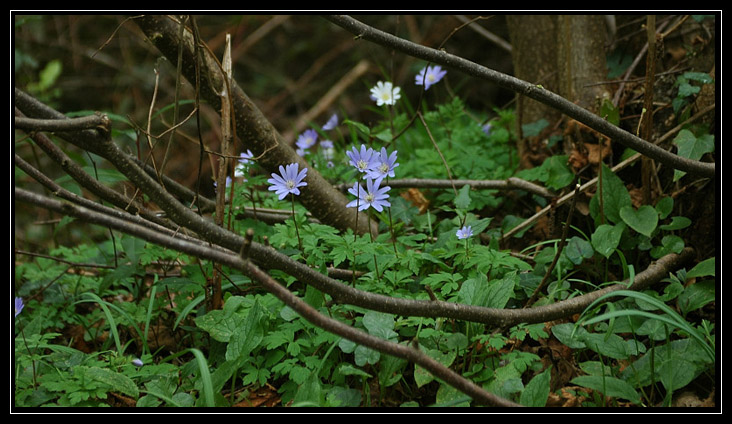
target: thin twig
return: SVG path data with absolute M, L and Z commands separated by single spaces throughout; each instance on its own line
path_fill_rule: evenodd
M 575 190 L 575 194 L 571 199 L 570 206 L 567 217 L 557 249 L 554 258 L 552 262 L 545 272 L 545 274 L 540 283 L 526 303 L 524 307 L 528 308 L 534 303 L 547 283 L 555 267 L 558 262 L 564 247 L 565 247 L 569 228 L 570 228 L 578 191 L 579 191 L 580 185 L 576 183 Z
M 453 181 L 452 175 L 448 164 L 447 163 L 445 158 L 431 133 L 429 128 L 422 115 L 421 112 L 417 112 L 417 115 L 422 123 L 427 132 L 428 136 L 439 155 L 442 161 L 447 173 L 448 178 L 452 186 L 452 187 L 456 197 L 458 194 L 456 187 Z

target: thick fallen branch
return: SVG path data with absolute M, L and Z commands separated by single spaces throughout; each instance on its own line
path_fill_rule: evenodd
M 376 29 L 345 15 L 327 15 L 326 19 L 356 35 L 356 39 L 363 39 L 401 52 L 408 55 L 458 70 L 475 77 L 487 80 L 552 107 L 618 142 L 668 166 L 694 174 L 710 178 L 715 177 L 715 164 L 692 160 L 673 154 L 618 127 L 585 109 L 542 87 L 496 71 L 441 50 L 432 49 L 406 40 Z

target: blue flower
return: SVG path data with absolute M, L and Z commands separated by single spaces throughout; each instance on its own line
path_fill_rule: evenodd
M 463 226 L 461 229 L 457 230 L 456 235 L 459 239 L 466 239 L 472 236 L 473 236 L 473 234 L 471 226 Z
M 441 66 L 438 65 L 434 66 L 429 66 L 421 70 L 415 77 L 415 85 L 424 85 L 425 90 L 429 89 L 431 85 L 435 84 L 441 80 L 445 76 L 447 72 L 446 70 L 442 70 Z
M 268 189 L 271 191 L 275 191 L 281 201 L 283 199 L 289 194 L 299 195 L 300 193 L 299 187 L 305 186 L 308 184 L 302 180 L 307 176 L 307 167 L 298 172 L 299 167 L 298 163 L 292 163 L 284 167 L 281 164 L 279 167 L 280 175 L 273 173 L 270 175 L 273 177 L 267 180 L 271 185 Z
M 394 87 L 391 82 L 385 82 L 379 81 L 375 87 L 370 90 L 371 97 L 377 104 L 377 106 L 388 105 L 394 105 L 401 96 L 399 87 Z
M 334 148 L 334 145 L 332 141 L 330 140 L 324 140 L 320 143 L 320 147 L 324 148 L 325 149 L 330 149 Z
M 387 176 L 392 178 L 395 176 L 394 171 L 395 166 L 396 167 L 400 165 L 396 163 L 397 155 L 397 151 L 393 151 L 390 155 L 387 154 L 387 150 L 383 147 L 382 148 L 380 154 L 375 152 L 372 157 L 372 167 L 367 171 L 367 176 L 374 179 L 383 178 Z
M 390 202 L 386 200 L 389 196 L 386 192 L 390 191 L 390 186 L 380 187 L 381 179 L 374 180 L 368 177 L 366 178 L 367 186 L 366 190 L 357 182 L 347 191 L 358 198 L 345 205 L 350 208 L 358 206 L 358 210 L 361 211 L 371 207 L 380 212 L 382 211 L 384 206 L 391 207 Z
M 14 302 L 15 315 L 13 316 L 17 317 L 20 314 L 24 307 L 24 305 L 23 301 L 21 297 L 15 297 Z
M 138 367 L 142 367 L 144 364 L 142 360 L 138 358 L 136 358 L 131 361 L 131 362 L 134 366 Z
M 246 152 L 241 152 L 240 155 L 240 159 L 237 161 L 242 164 L 247 164 L 251 163 L 251 159 L 253 158 L 253 153 L 248 148 Z
M 350 164 L 356 168 L 360 172 L 365 173 L 369 171 L 372 166 L 372 162 L 374 153 L 373 149 L 369 148 L 367 149 L 365 145 L 362 144 L 359 152 L 354 145 L 351 151 L 346 152 L 347 156 L 351 159 Z
M 492 126 L 490 122 L 488 122 L 482 126 L 482 130 L 486 135 L 490 135 L 491 130 Z
M 333 114 L 322 128 L 325 131 L 331 130 L 337 126 L 339 124 L 339 120 L 337 114 Z
M 296 142 L 297 147 L 303 150 L 306 150 L 315 145 L 317 141 L 318 136 L 316 130 L 310 129 L 302 133 L 298 138 Z
M 227 176 L 225 182 L 226 187 L 230 187 L 232 182 L 232 180 L 230 176 Z M 217 188 L 217 181 L 213 181 L 213 184 L 214 188 Z

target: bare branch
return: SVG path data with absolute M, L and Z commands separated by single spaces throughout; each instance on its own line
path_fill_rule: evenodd
M 715 164 L 688 159 L 671 153 L 616 126 L 585 109 L 544 88 L 482 66 L 444 51 L 432 49 L 397 37 L 364 24 L 348 16 L 340 15 L 327 15 L 326 19 L 356 35 L 358 39 L 364 39 L 394 49 L 411 56 L 456 69 L 475 77 L 491 81 L 501 86 L 550 106 L 618 142 L 670 167 L 712 179 L 715 175 Z

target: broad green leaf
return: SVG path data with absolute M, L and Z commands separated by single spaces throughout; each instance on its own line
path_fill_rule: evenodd
M 710 134 L 705 134 L 697 138 L 691 131 L 684 129 L 674 138 L 673 142 L 677 147 L 677 154 L 682 157 L 694 160 L 699 160 L 705 154 L 714 151 L 714 136 Z M 686 172 L 675 169 L 673 181 L 676 181 L 685 175 Z
M 622 222 L 619 212 L 623 207 L 631 205 L 631 201 L 630 196 L 622 180 L 616 175 L 603 162 L 602 167 L 602 188 L 603 210 L 605 218 L 609 221 L 616 224 Z M 590 200 L 590 212 L 596 222 L 600 222 L 600 212 L 599 199 L 600 197 L 599 192 Z
M 244 315 L 236 313 L 239 307 L 245 300 L 242 296 L 232 296 L 226 302 L 222 310 L 216 310 L 208 312 L 207 314 L 196 318 L 195 322 L 198 327 L 206 331 L 216 340 L 222 342 L 228 342 L 233 334 L 237 332 L 240 327 L 244 325 L 245 318 Z
M 584 334 L 580 337 L 587 347 L 596 352 L 602 355 L 616 359 L 625 359 L 629 356 L 627 352 L 626 345 L 621 337 L 615 334 L 610 334 L 588 333 L 590 332 Z
M 682 216 L 674 216 L 669 224 L 659 225 L 659 229 L 671 231 L 679 230 L 687 227 L 692 224 L 690 219 Z
M 659 219 L 664 219 L 671 213 L 673 208 L 674 202 L 673 197 L 667 196 L 660 199 L 657 203 L 655 207 L 659 215 Z
M 625 206 L 620 209 L 619 213 L 622 220 L 631 228 L 641 234 L 651 237 L 652 233 L 656 228 L 658 221 L 658 214 L 655 208 L 648 205 L 642 205 L 637 211 L 631 206 Z
M 522 133 L 524 137 L 533 137 L 539 135 L 543 129 L 547 127 L 549 124 L 548 120 L 542 118 L 534 122 L 522 125 Z
M 550 390 L 550 385 L 551 369 L 547 368 L 545 371 L 531 379 L 522 392 L 520 398 L 519 403 L 528 407 L 544 407 L 546 404 Z
M 607 396 L 625 399 L 637 404 L 641 401 L 640 396 L 632 386 L 626 382 L 617 378 L 604 376 L 580 376 L 571 380 L 571 382 L 577 385 L 595 390 L 600 392 Z
M 240 324 L 236 330 L 231 335 L 226 353 L 226 359 L 232 361 L 246 356 L 261 343 L 264 337 L 265 328 L 262 322 L 265 316 L 258 300 L 255 300 L 254 305 L 249 310 L 245 319 L 241 319 Z M 230 297 L 227 304 L 231 299 Z
M 582 340 L 587 331 L 584 327 L 579 327 L 571 323 L 564 323 L 552 326 L 551 330 L 553 335 L 563 344 L 572 349 L 581 349 L 586 347 L 585 343 Z
M 470 185 L 465 184 L 458 192 L 458 194 L 454 201 L 456 209 L 466 210 L 469 208 L 471 200 L 470 197 Z
M 354 352 L 354 360 L 356 365 L 362 367 L 368 364 L 373 365 L 379 362 L 380 356 L 380 352 L 362 345 L 356 345 Z
M 106 368 L 88 367 L 82 366 L 75 368 L 75 372 L 82 372 L 84 377 L 101 383 L 112 391 L 116 391 L 135 398 L 139 396 L 139 391 L 134 381 L 125 375 L 118 373 Z
M 395 324 L 394 315 L 375 311 L 368 311 L 364 314 L 362 322 L 364 326 L 371 335 L 387 340 L 396 338 L 398 334 L 393 331 Z
M 710 276 L 715 276 L 716 267 L 715 264 L 715 257 L 712 257 L 701 262 L 694 266 L 691 270 L 687 272 L 686 277 L 688 278 L 692 278 Z
M 656 259 L 671 253 L 680 253 L 683 249 L 685 244 L 682 238 L 678 236 L 674 235 L 667 235 L 662 238 L 661 246 L 655 246 L 651 251 L 651 256 Z
M 619 125 L 620 119 L 619 109 L 606 97 L 602 102 L 600 110 L 600 115 L 609 122 L 616 126 Z
M 455 351 L 444 352 L 434 349 L 428 349 L 420 348 L 429 356 L 448 368 L 453 363 L 457 356 Z M 434 377 L 431 373 L 415 363 L 414 376 L 415 382 L 419 388 L 434 380 Z
M 615 251 L 620 241 L 624 227 L 622 224 L 614 225 L 602 224 L 596 228 L 595 232 L 591 235 L 591 241 L 592 245 L 597 252 L 607 258 Z
M 578 265 L 582 263 L 584 259 L 590 259 L 593 255 L 593 247 L 591 243 L 577 236 L 574 236 L 567 241 L 567 245 L 564 249 L 564 254 L 573 264 Z
M 440 407 L 469 407 L 472 399 L 450 385 L 445 384 L 441 384 L 437 391 L 435 399 L 435 406 Z
M 684 291 L 678 298 L 677 303 L 683 316 L 689 312 L 698 309 L 715 300 L 715 282 L 712 280 L 708 280 L 695 283 L 687 287 Z

